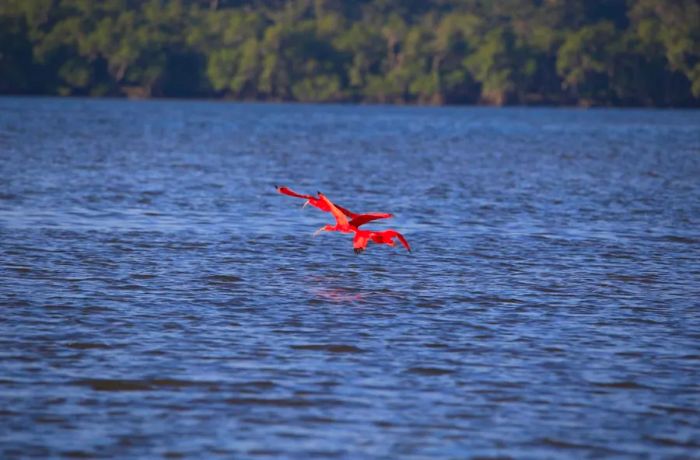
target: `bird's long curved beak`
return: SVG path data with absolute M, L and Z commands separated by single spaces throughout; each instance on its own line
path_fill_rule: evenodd
M 326 230 L 324 229 L 326 228 L 322 227 L 316 231 L 313 235 L 315 237 L 322 232 Z
M 303 205 L 302 208 L 304 208 L 311 203 L 310 202 L 309 200 L 306 200 Z

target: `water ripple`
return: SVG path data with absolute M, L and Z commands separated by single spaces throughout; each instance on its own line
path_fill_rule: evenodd
M 597 110 L 371 107 L 21 99 L 0 99 L 0 130 L 7 134 L 0 162 L 0 413 L 0 457 L 149 458 L 508 458 L 695 457 L 699 447 L 700 239 L 699 114 L 691 111 Z M 310 235 L 333 218 L 274 191 L 276 182 L 311 192 L 319 189 L 355 211 L 391 211 L 396 217 L 375 227 L 403 231 L 415 251 L 376 245 L 355 256 L 349 234 Z

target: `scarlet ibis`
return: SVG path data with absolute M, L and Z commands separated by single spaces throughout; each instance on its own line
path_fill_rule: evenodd
M 382 231 L 360 230 L 359 227 L 374 220 L 392 217 L 391 213 L 374 213 L 356 214 L 332 202 L 323 193 L 317 192 L 317 197 L 297 193 L 286 187 L 275 186 L 278 192 L 290 196 L 306 199 L 305 205 L 309 204 L 325 212 L 330 212 L 336 220 L 336 225 L 326 225 L 317 230 L 314 235 L 324 231 L 337 231 L 343 233 L 354 233 L 353 244 L 354 251 L 358 254 L 364 251 L 369 241 L 378 244 L 385 244 L 393 247 L 396 245 L 394 238 L 398 239 L 401 244 L 411 253 L 410 245 L 402 234 L 392 229 Z
M 316 234 L 322 231 L 338 231 L 344 233 L 349 233 L 354 232 L 353 246 L 355 253 L 359 254 L 365 250 L 368 242 L 371 241 L 377 244 L 386 244 L 392 247 L 396 246 L 393 238 L 397 238 L 406 249 L 411 252 L 410 245 L 402 234 L 392 229 L 381 231 L 360 230 L 358 227 L 362 224 L 354 225 L 355 219 L 349 222 L 344 214 L 322 193 L 318 192 L 319 199 L 326 204 L 336 219 L 336 226 L 327 225 L 318 230 Z
M 304 208 L 306 205 L 310 205 L 319 209 L 325 212 L 330 212 L 330 209 L 327 204 L 320 199 L 320 198 L 305 194 L 300 194 L 294 191 L 287 187 L 276 185 L 275 187 L 279 193 L 294 197 L 305 199 Z M 353 217 L 351 216 L 354 214 L 338 205 L 334 205 L 344 214 L 349 217 Z
M 287 187 L 281 186 L 275 186 L 279 193 L 294 197 L 305 199 L 304 207 L 308 204 L 325 212 L 329 212 L 333 213 L 332 207 L 341 212 L 341 218 L 350 218 L 349 222 L 345 219 L 341 230 L 332 226 L 325 226 L 325 231 L 339 231 L 348 232 L 353 231 L 346 228 L 348 224 L 354 227 L 358 227 L 366 223 L 374 220 L 393 217 L 392 213 L 366 213 L 360 214 L 354 213 L 339 205 L 331 202 L 319 192 L 317 197 L 310 195 L 297 193 Z
M 371 241 L 377 244 L 386 244 L 392 247 L 396 245 L 394 238 L 397 238 L 404 247 L 411 253 L 410 245 L 402 234 L 392 229 L 380 231 L 361 230 L 357 229 L 353 241 L 353 250 L 358 254 L 364 251 L 369 241 Z

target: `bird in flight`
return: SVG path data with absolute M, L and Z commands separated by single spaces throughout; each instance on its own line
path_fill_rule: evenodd
M 369 241 L 371 241 L 377 244 L 386 244 L 392 247 L 396 245 L 394 238 L 397 238 L 402 245 L 411 253 L 410 245 L 402 234 L 392 229 L 381 231 L 357 230 L 353 240 L 353 250 L 358 254 L 364 251 Z
M 398 232 L 390 229 L 382 231 L 360 230 L 360 226 L 375 220 L 393 217 L 392 213 L 366 213 L 360 214 L 354 213 L 331 201 L 322 192 L 317 192 L 317 196 L 302 194 L 295 192 L 288 187 L 276 186 L 277 191 L 282 194 L 306 200 L 304 206 L 309 205 L 332 214 L 336 221 L 335 225 L 325 225 L 315 232 L 314 236 L 324 231 L 335 231 L 343 233 L 354 233 L 353 244 L 354 251 L 358 254 L 364 251 L 369 241 L 378 244 L 386 244 L 390 246 L 395 246 L 394 238 L 397 238 L 406 249 L 411 253 L 411 248 L 404 236 Z
M 356 214 L 337 204 L 330 202 L 322 193 L 318 192 L 318 196 L 315 197 L 311 195 L 297 193 L 287 187 L 279 186 L 275 186 L 279 193 L 294 197 L 301 198 L 306 200 L 303 206 L 310 205 L 319 209 L 325 212 L 332 212 L 332 207 L 351 220 L 347 223 L 355 227 L 357 227 L 373 220 L 393 217 L 393 214 L 387 213 L 372 213 Z M 327 231 L 334 231 L 328 228 Z

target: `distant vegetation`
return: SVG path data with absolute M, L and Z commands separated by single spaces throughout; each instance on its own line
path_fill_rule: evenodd
M 700 106 L 700 1 L 694 0 L 193 0 L 0 0 L 0 93 L 151 97 L 219 97 L 242 100 L 323 101 L 441 104 L 553 104 L 663 106 Z

